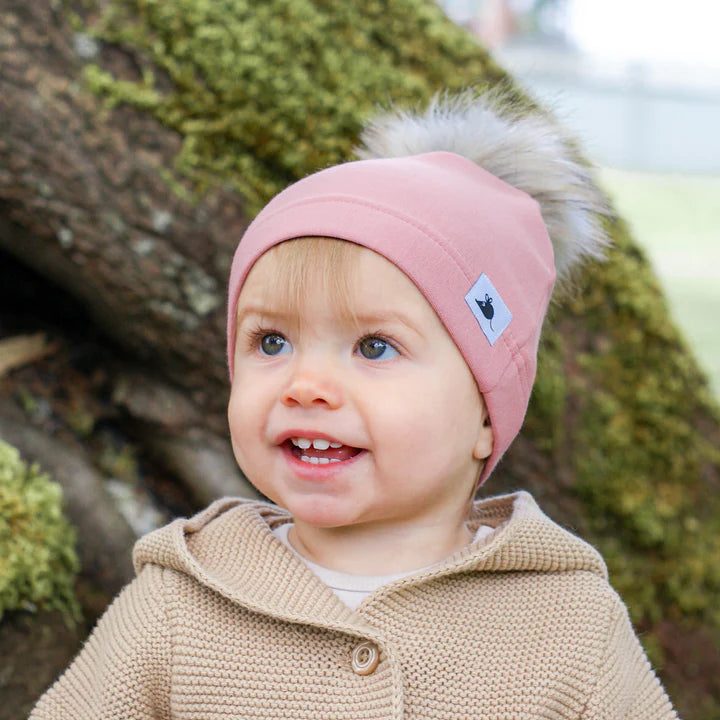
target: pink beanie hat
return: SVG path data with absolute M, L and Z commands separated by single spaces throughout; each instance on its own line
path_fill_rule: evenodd
M 517 434 L 523 422 L 535 376 L 540 332 L 558 269 L 563 273 L 579 256 L 597 254 L 605 239 L 594 216 L 604 211 L 599 195 L 581 167 L 564 168 L 562 201 L 567 215 L 561 241 L 553 248 L 541 207 L 527 192 L 501 179 L 502 173 L 489 171 L 494 162 L 485 157 L 482 166 L 466 152 L 421 152 L 434 146 L 455 150 L 437 126 L 458 128 L 458 118 L 475 127 L 488 124 L 467 116 L 480 113 L 514 128 L 517 142 L 522 119 L 500 117 L 496 99 L 466 96 L 432 106 L 423 118 L 404 115 L 379 120 L 366 134 L 364 156 L 393 154 L 394 132 L 406 152 L 410 139 L 421 153 L 343 163 L 306 177 L 277 195 L 250 224 L 235 253 L 230 274 L 227 334 L 228 356 L 231 378 L 235 339 L 235 310 L 242 285 L 253 264 L 270 247 L 293 238 L 316 236 L 336 238 L 356 243 L 381 254 L 405 273 L 423 294 L 446 327 L 473 374 L 486 403 L 493 431 L 493 450 L 484 467 L 480 482 L 484 481 Z M 543 163 L 566 163 L 567 150 L 558 154 L 556 146 Z M 584 230 L 581 246 L 566 234 Z M 527 131 L 536 136 L 538 120 L 532 120 Z M 552 184 L 560 169 L 539 181 Z M 533 158 L 508 158 L 513 166 Z M 421 130 L 434 121 L 435 125 L 426 138 Z M 577 195 L 582 194 L 582 215 L 578 216 Z

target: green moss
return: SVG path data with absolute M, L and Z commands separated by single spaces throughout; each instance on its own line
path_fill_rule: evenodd
M 669 316 L 667 305 L 647 262 L 629 238 L 625 227 L 619 223 L 614 229 L 615 245 L 606 263 L 594 265 L 578 285 L 588 290 L 561 308 L 547 332 L 527 429 L 540 441 L 563 455 L 574 477 L 574 489 L 587 508 L 587 523 L 593 539 L 606 557 L 613 582 L 629 604 L 634 621 L 652 625 L 663 617 L 694 618 L 720 628 L 720 612 L 715 601 L 720 591 L 720 499 L 707 493 L 706 478 L 720 467 L 720 451 L 698 430 L 702 420 L 717 427 L 718 412 L 708 392 L 707 384 Z M 572 422 L 573 433 L 544 430 L 553 419 Z M 547 392 L 546 387 L 564 386 L 565 392 Z
M 542 345 L 538 357 L 538 371 L 532 394 L 532 407 L 525 421 L 525 432 L 533 436 L 539 448 L 550 454 L 556 453 L 563 445 L 566 432 L 565 420 L 568 391 L 568 382 L 565 371 L 567 347 L 560 334 L 546 328 L 542 337 Z
M 89 87 L 110 104 L 126 103 L 148 112 L 181 135 L 183 145 L 175 166 L 182 175 L 193 180 L 198 193 L 216 184 L 231 184 L 245 199 L 252 215 L 274 194 L 304 174 L 348 158 L 361 123 L 381 103 L 416 104 L 428 99 L 438 89 L 500 79 L 501 75 L 470 35 L 450 22 L 435 3 L 424 0 L 403 0 L 389 4 L 381 2 L 349 3 L 343 1 L 275 0 L 259 3 L 236 0 L 115 0 L 89 32 L 109 42 L 131 49 L 146 61 L 141 80 L 118 79 L 96 65 L 86 67 L 85 79 Z
M 52 482 L 33 465 L 28 467 L 14 447 L 0 441 L 0 618 L 7 611 L 36 606 L 45 609 L 61 610 L 69 620 L 78 620 L 80 616 L 79 606 L 74 593 L 73 583 L 79 564 L 74 550 L 75 534 L 63 516 L 61 507 L 62 497 L 60 486 Z

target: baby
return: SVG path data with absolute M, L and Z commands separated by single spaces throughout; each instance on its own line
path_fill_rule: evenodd
M 601 253 L 603 201 L 557 131 L 545 121 L 503 114 L 494 99 L 465 95 L 434 104 L 425 115 L 381 119 L 367 132 L 361 160 L 329 168 L 303 179 L 272 199 L 249 227 L 233 259 L 229 290 L 228 355 L 232 385 L 228 414 L 233 450 L 248 479 L 274 504 L 224 498 L 191 519 L 180 519 L 140 540 L 133 551 L 137 577 L 112 603 L 74 663 L 39 701 L 30 719 L 262 718 L 266 719 L 427 718 L 664 720 L 677 717 L 632 631 L 626 608 L 607 582 L 606 567 L 595 549 L 549 520 L 526 492 L 472 502 L 479 483 L 484 482 L 522 425 L 533 382 L 541 327 L 555 279 L 583 257 Z

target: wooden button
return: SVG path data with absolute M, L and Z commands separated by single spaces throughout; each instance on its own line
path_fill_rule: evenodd
M 359 675 L 368 675 L 374 672 L 379 662 L 379 652 L 376 646 L 372 642 L 365 641 L 356 646 L 353 651 L 351 663 L 353 671 Z

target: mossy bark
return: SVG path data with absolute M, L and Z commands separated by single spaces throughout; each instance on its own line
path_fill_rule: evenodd
M 432 0 L 401 0 L 397 2 L 197 0 L 109 0 L 67 3 L 5 1 L 0 29 L 3 68 L 0 85 L 0 244 L 81 299 L 104 331 L 187 397 L 214 431 L 223 434 L 222 406 L 225 396 L 223 288 L 232 249 L 251 216 L 274 192 L 309 172 L 349 157 L 362 121 L 390 99 L 401 106 L 422 103 L 439 90 L 504 83 L 530 111 L 534 104 L 469 35 L 449 22 Z M 720 415 L 691 353 L 669 317 L 665 301 L 648 264 L 620 220 L 610 227 L 615 244 L 606 263 L 590 265 L 576 281 L 576 292 L 554 307 L 547 322 L 537 382 L 524 432 L 488 484 L 487 492 L 530 486 L 558 518 L 600 546 L 609 561 L 612 581 L 626 598 L 647 645 L 681 709 L 696 718 L 717 717 L 720 616 L 713 601 L 720 589 L 719 543 Z

